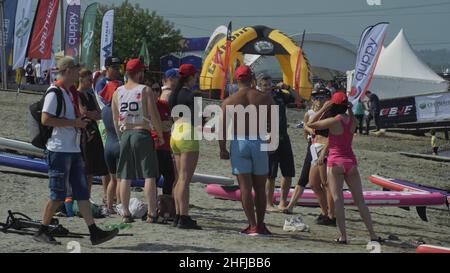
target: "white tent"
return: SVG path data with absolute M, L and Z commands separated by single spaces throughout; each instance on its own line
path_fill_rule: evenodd
M 391 43 L 391 44 L 382 50 L 374 75 L 372 82 L 369 89 L 378 95 L 380 99 L 387 99 L 405 97 L 444 92 L 448 91 L 448 82 L 435 73 L 431 68 L 416 56 L 402 29 L 395 39 Z

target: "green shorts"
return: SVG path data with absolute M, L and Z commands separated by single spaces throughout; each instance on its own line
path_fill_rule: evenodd
M 120 139 L 120 156 L 117 171 L 117 178 L 129 180 L 155 178 L 159 177 L 159 168 L 153 139 L 149 130 L 127 130 L 122 135 Z

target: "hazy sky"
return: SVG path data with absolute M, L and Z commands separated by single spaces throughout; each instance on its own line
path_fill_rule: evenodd
M 386 43 L 390 42 L 402 27 L 415 49 L 436 49 L 445 48 L 450 49 L 450 0 L 221 0 L 130 0 L 131 3 L 138 3 L 143 7 L 153 10 L 174 23 L 184 37 L 208 37 L 217 26 L 227 24 L 230 19 L 233 23 L 233 29 L 244 26 L 263 25 L 279 29 L 287 34 L 301 33 L 305 28 L 306 32 L 332 34 L 347 40 L 352 43 L 357 44 L 361 33 L 366 26 L 384 21 L 390 22 L 389 34 Z M 95 2 L 121 4 L 122 0 L 101 0 Z M 81 0 L 84 9 L 87 5 L 96 1 L 86 0 Z M 368 6 L 368 2 L 374 2 L 381 1 L 381 5 Z

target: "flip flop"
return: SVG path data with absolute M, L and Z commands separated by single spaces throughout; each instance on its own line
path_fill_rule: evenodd
M 347 245 L 348 244 L 347 240 L 341 240 L 341 238 L 337 238 L 339 239 L 335 239 L 335 242 L 338 244 Z
M 283 209 L 282 212 L 284 214 L 288 215 L 292 215 L 293 213 L 293 208 L 285 208 L 287 209 Z
M 380 237 L 376 238 L 378 239 L 372 239 L 369 241 L 374 242 L 382 243 L 386 241 Z
M 275 208 L 266 208 L 266 212 L 280 212 L 280 210 L 274 207 Z

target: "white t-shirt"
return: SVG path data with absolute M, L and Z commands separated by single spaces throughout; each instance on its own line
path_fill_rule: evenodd
M 36 76 L 37 78 L 41 78 L 42 77 L 41 68 L 41 64 L 37 63 L 35 66 L 35 70 Z
M 54 152 L 77 153 L 81 153 L 80 146 L 80 130 L 74 127 L 62 127 L 58 128 L 53 128 L 52 136 L 48 141 L 46 146 L 48 151 Z M 70 120 L 75 120 L 76 118 L 75 110 L 71 98 L 71 94 L 61 88 L 63 95 L 65 103 L 65 108 L 63 104 L 61 113 L 59 117 Z M 42 112 L 44 112 L 56 116 L 57 104 L 57 99 L 56 95 L 53 91 L 45 97 L 45 99 Z M 51 86 L 51 88 L 55 86 Z

